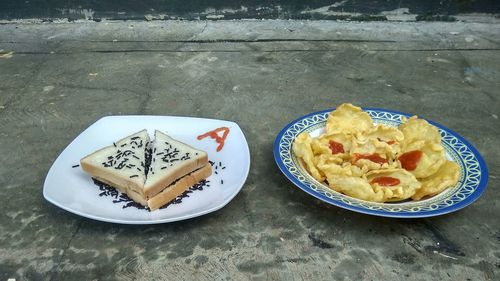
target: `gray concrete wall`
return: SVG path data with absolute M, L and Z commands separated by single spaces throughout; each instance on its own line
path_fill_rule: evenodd
M 384 1 L 372 0 L 359 1 L 351 0 L 275 0 L 271 1 L 259 0 L 214 0 L 208 1 L 192 0 L 176 1 L 168 0 L 142 1 L 138 0 L 103 0 L 99 1 L 83 0 L 68 1 L 64 0 L 32 0 L 28 1 L 4 0 L 0 5 L 0 19 L 41 19 L 45 20 L 64 19 L 73 20 L 82 19 L 99 20 L 136 19 L 142 20 L 187 19 L 193 20 L 200 19 L 208 19 L 212 20 L 223 19 L 315 19 L 376 21 L 393 20 L 452 21 L 457 20 L 457 15 L 482 13 L 495 14 L 500 13 L 500 2 L 493 0 L 445 0 L 441 1 L 429 0 L 388 0 Z

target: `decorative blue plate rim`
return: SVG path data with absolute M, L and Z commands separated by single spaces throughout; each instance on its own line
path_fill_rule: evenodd
M 419 201 L 409 201 L 401 203 L 377 203 L 360 200 L 339 193 L 324 186 L 313 178 L 299 165 L 292 152 L 291 147 L 296 135 L 304 131 L 311 131 L 325 126 L 327 114 L 335 109 L 333 108 L 307 114 L 290 122 L 280 131 L 275 140 L 273 148 L 274 157 L 277 165 L 284 175 L 294 184 L 308 194 L 320 200 L 335 206 L 361 213 L 385 217 L 402 218 L 419 218 L 436 216 L 445 214 L 459 210 L 469 205 L 478 199 L 486 188 L 488 179 L 488 170 L 484 160 L 476 148 L 463 137 L 444 126 L 433 121 L 426 119 L 429 123 L 437 127 L 442 135 L 442 142 L 447 154 L 461 167 L 461 177 L 457 185 L 448 189 L 440 194 L 428 199 Z M 401 117 L 411 117 L 413 114 L 378 108 L 363 108 L 372 118 L 377 123 L 399 124 Z

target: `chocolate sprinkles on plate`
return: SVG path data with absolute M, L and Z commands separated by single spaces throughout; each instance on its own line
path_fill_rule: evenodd
M 223 165 L 222 161 L 215 162 L 213 161 L 209 161 L 213 168 L 213 174 L 219 176 L 220 178 L 220 174 L 223 174 L 223 172 L 222 170 L 226 169 L 226 166 L 223 166 Z M 224 184 L 224 180 L 222 179 L 220 179 L 220 184 L 222 185 Z
M 142 210 L 150 211 L 148 207 L 143 206 L 129 198 L 126 194 L 120 192 L 111 186 L 96 179 L 92 177 L 94 184 L 98 186 L 100 191 L 99 196 L 101 197 L 105 196 L 107 197 L 111 197 L 114 204 L 122 204 L 122 209 L 133 207 L 137 209 Z M 210 187 L 210 180 L 202 180 L 185 191 L 180 195 L 160 208 L 158 209 L 164 209 L 173 204 L 178 204 L 182 203 L 182 199 L 190 197 L 190 194 L 196 191 L 202 191 L 205 187 Z

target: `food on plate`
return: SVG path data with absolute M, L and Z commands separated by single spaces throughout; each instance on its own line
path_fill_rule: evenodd
M 145 129 L 120 140 L 81 159 L 80 164 L 83 170 L 96 179 L 112 186 L 128 196 L 136 202 L 152 210 L 156 210 L 177 197 L 190 187 L 211 175 L 212 171 L 211 166 L 208 162 L 207 153 L 176 140 L 159 131 L 155 131 L 155 140 L 150 142 L 148 133 Z
M 432 196 L 438 194 L 448 187 L 452 186 L 458 182 L 460 175 L 460 169 L 457 163 L 450 161 L 446 161 L 440 168 L 436 173 L 426 178 L 421 180 L 422 186 L 411 198 L 415 200 L 419 200 L 424 197 L 428 196 Z
M 149 144 L 149 136 L 146 130 L 138 132 L 113 143 L 113 145 L 108 146 L 96 151 L 80 160 L 80 165 L 82 169 L 96 179 L 113 186 L 120 191 L 127 194 L 130 198 L 136 201 L 142 198 L 144 183 L 146 179 L 145 168 L 146 159 L 145 154 L 147 148 Z
M 329 114 L 325 130 L 327 134 L 338 133 L 352 133 L 363 132 L 373 127 L 373 123 L 369 114 L 361 110 L 362 109 L 351 104 L 346 103 L 341 105 L 334 111 Z
M 153 144 L 149 169 L 144 187 L 146 198 L 149 198 L 148 205 L 150 209 L 157 209 L 175 198 L 191 186 L 200 181 L 206 178 L 212 174 L 211 166 L 208 162 L 208 156 L 206 152 L 194 148 L 188 145 L 176 140 L 157 130 L 155 132 L 155 140 Z
M 230 130 L 228 127 L 220 127 L 201 135 L 197 136 L 197 139 L 200 140 L 205 139 L 203 138 L 209 137 L 215 140 L 218 145 L 216 149 L 217 152 L 221 151 L 224 146 L 225 142 Z M 218 135 L 219 132 L 223 132 L 222 137 Z
M 313 177 L 319 181 L 323 181 L 324 177 L 316 167 L 315 162 L 313 151 L 311 147 L 312 139 L 308 134 L 302 134 L 298 136 L 294 145 L 294 151 L 297 156 L 301 158 L 306 166 L 306 169 L 310 172 Z
M 386 199 L 383 201 L 399 201 L 407 199 L 414 195 L 416 191 L 421 187 L 421 183 L 416 179 L 414 175 L 403 169 L 397 168 L 389 169 L 372 170 L 366 174 L 366 178 L 368 182 L 375 189 L 383 189 L 386 195 Z
M 445 153 L 444 149 L 440 143 L 433 143 L 422 140 L 419 140 L 404 146 L 401 154 L 397 158 L 402 167 L 412 173 L 418 178 L 425 178 L 436 173 L 441 166 L 446 162 Z
M 374 124 L 368 113 L 351 104 L 342 104 L 329 114 L 326 124 L 325 132 L 317 137 L 312 137 L 306 132 L 300 133 L 294 141 L 292 148 L 295 155 L 301 162 L 310 175 L 317 180 L 325 183 L 333 190 L 358 199 L 375 202 L 395 202 L 410 199 L 417 200 L 438 194 L 447 188 L 453 186 L 458 182 L 460 174 L 459 166 L 455 163 L 446 159 L 444 148 L 441 143 L 441 136 L 437 128 L 431 125 L 426 121 L 415 116 L 404 120 L 398 128 L 382 124 Z

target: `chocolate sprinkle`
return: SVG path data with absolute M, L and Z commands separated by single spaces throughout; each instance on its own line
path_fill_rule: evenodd
M 131 175 L 130 178 L 139 177 L 138 175 Z
M 171 205 L 172 204 L 178 204 L 182 203 L 182 199 L 185 198 L 189 197 L 189 194 L 193 193 L 195 191 L 202 191 L 204 187 L 208 187 L 211 185 L 207 184 L 211 181 L 206 180 L 202 180 L 185 191 L 180 195 L 168 203 L 158 209 L 164 209 Z
M 72 168 L 75 168 L 80 166 L 77 164 L 75 165 L 73 165 Z
M 131 207 L 137 208 L 137 209 L 150 211 L 148 207 L 143 206 L 140 204 L 134 201 L 125 194 L 120 192 L 111 186 L 96 179 L 92 177 L 94 184 L 98 186 L 100 191 L 99 195 L 100 197 L 104 196 L 113 198 L 112 202 L 116 204 L 121 203 L 121 204 L 126 203 L 122 207 L 123 209 Z M 182 203 L 182 199 L 190 196 L 188 195 L 196 191 L 202 191 L 206 187 L 210 187 L 210 181 L 206 180 L 202 180 L 185 191 L 180 195 L 160 208 L 158 209 L 164 209 L 173 204 L 178 204 Z
M 153 150 L 150 148 L 146 148 L 145 151 L 145 163 L 140 162 L 142 163 L 140 164 L 144 167 L 145 173 L 146 178 L 148 174 L 151 169 L 150 170 L 151 165 Z

